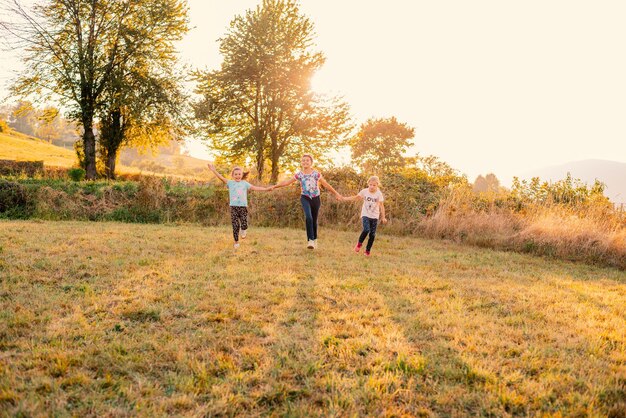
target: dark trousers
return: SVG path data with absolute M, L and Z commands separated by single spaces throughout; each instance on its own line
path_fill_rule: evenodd
M 319 210 L 321 206 L 321 200 L 319 196 L 312 198 L 301 194 L 301 202 L 303 210 L 306 220 L 306 224 L 307 240 L 313 240 L 317 239 L 317 226 Z
M 370 251 L 374 242 L 376 234 L 378 219 L 368 218 L 370 217 L 363 216 L 362 219 L 363 226 L 363 230 L 358 240 L 359 244 L 362 244 L 369 233 L 369 237 L 366 248 L 366 251 Z
M 239 230 L 246 230 L 248 227 L 247 218 L 248 214 L 247 207 L 235 206 L 230 206 L 231 212 L 231 219 L 233 230 L 234 241 L 237 242 L 239 241 Z

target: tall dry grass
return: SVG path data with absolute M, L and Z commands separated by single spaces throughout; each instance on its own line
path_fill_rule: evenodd
M 519 251 L 552 256 L 564 259 L 583 261 L 626 268 L 626 215 L 622 211 L 614 209 L 608 201 L 600 196 L 592 196 L 583 202 L 576 203 L 555 201 L 550 199 L 540 202 L 525 202 L 523 206 L 503 204 L 511 196 L 504 194 L 488 194 L 478 197 L 465 185 L 459 185 L 450 190 L 433 216 L 423 218 L 420 223 L 420 233 L 425 236 L 436 238 L 445 238 L 489 248 Z

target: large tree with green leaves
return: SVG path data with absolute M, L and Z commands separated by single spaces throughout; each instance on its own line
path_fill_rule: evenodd
M 254 160 L 259 178 L 266 174 L 266 160 L 270 163 L 272 183 L 276 181 L 285 162 L 307 149 L 318 155 L 342 145 L 346 142 L 345 136 L 351 128 L 348 105 L 339 98 L 322 97 L 311 91 L 310 82 L 315 72 L 321 68 L 325 60 L 322 53 L 314 49 L 314 28 L 312 22 L 301 13 L 296 2 L 288 0 L 264 0 L 258 7 L 234 18 L 227 33 L 220 41 L 220 51 L 224 59 L 219 70 L 195 73 L 198 84 L 197 91 L 203 98 L 195 104 L 195 113 L 212 145 L 227 160 L 238 161 L 249 158 Z
M 404 167 L 408 161 L 404 155 L 408 148 L 412 144 L 411 140 L 414 136 L 414 129 L 406 124 L 398 122 L 394 116 L 390 118 L 371 118 L 361 125 L 355 137 L 351 139 L 352 158 L 363 170 L 371 172 L 379 172 L 394 171 Z
M 87 178 L 93 180 L 96 176 L 96 140 L 94 130 L 95 124 L 105 102 L 105 92 L 120 67 L 126 65 L 153 45 L 159 38 L 168 36 L 168 15 L 162 11 L 173 9 L 181 16 L 186 16 L 186 4 L 184 0 L 43 0 L 35 3 L 31 8 L 26 8 L 17 0 L 2 0 L 3 18 L 0 24 L 14 48 L 21 48 L 24 52 L 25 69 L 15 86 L 14 91 L 17 95 L 34 97 L 44 101 L 54 100 L 70 110 L 71 116 L 80 123 L 83 131 L 82 140 Z
M 115 167 L 121 146 L 148 146 L 153 147 L 181 137 L 188 128 L 185 96 L 182 87 L 184 76 L 178 69 L 173 42 L 181 39 L 188 29 L 185 10 L 178 1 L 165 1 L 156 9 L 149 1 L 137 6 L 146 10 L 142 13 L 137 13 L 135 17 L 143 20 L 150 19 L 162 22 L 157 31 L 147 34 L 141 38 L 152 37 L 151 42 L 127 43 L 123 47 L 135 50 L 129 60 L 115 67 L 103 93 L 103 104 L 99 112 L 100 120 L 99 157 L 102 161 L 106 177 L 115 179 Z M 138 22 L 132 27 L 142 27 Z
M 122 147 L 153 147 L 181 138 L 186 132 L 187 124 L 185 109 L 186 98 L 182 92 L 180 76 L 172 74 L 152 74 L 143 72 L 140 67 L 127 71 L 120 70 L 118 79 L 114 79 L 106 90 L 105 103 L 100 113 L 100 135 L 98 143 L 98 156 L 102 162 L 106 178 L 115 178 L 116 162 Z

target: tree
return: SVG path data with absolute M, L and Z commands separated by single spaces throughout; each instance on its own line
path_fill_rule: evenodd
M 419 154 L 414 157 L 405 159 L 409 162 L 414 163 L 415 167 L 425 172 L 431 177 L 440 177 L 457 178 L 461 177 L 457 170 L 444 161 L 433 155 L 421 156 Z
M 150 17 L 143 18 L 146 11 L 156 12 L 172 2 L 186 12 L 183 1 L 167 0 L 49 0 L 37 3 L 28 10 L 17 0 L 2 0 L 4 15 L 13 18 L 11 22 L 2 20 L 0 26 L 10 38 L 12 47 L 25 50 L 25 69 L 12 91 L 20 96 L 36 96 L 42 100 L 54 100 L 71 110 L 70 116 L 81 123 L 83 132 L 82 141 L 87 179 L 94 179 L 96 175 L 96 141 L 94 130 L 96 118 L 103 105 L 103 94 L 118 68 L 133 59 L 140 46 L 153 42 L 153 33 L 159 32 L 164 22 Z
M 485 177 L 481 175 L 479 175 L 475 180 L 473 186 L 473 190 L 478 193 L 487 191 L 487 183 Z
M 404 156 L 404 154 L 412 143 L 410 140 L 414 137 L 414 128 L 408 126 L 407 124 L 398 122 L 395 117 L 385 119 L 383 118 L 371 118 L 362 124 L 357 134 L 351 141 L 352 157 L 355 162 L 360 165 L 363 170 L 374 173 L 381 172 L 394 171 L 404 167 L 408 161 Z
M 156 29 L 144 35 L 139 43 L 128 42 L 123 46 L 134 51 L 130 59 L 114 69 L 103 93 L 103 104 L 100 114 L 100 125 L 99 156 L 105 168 L 106 177 L 115 179 L 115 167 L 121 146 L 155 146 L 178 138 L 184 134 L 187 124 L 184 116 L 186 99 L 183 93 L 182 85 L 183 77 L 174 70 L 176 59 L 173 42 L 181 39 L 188 29 L 187 24 L 186 11 L 178 1 L 161 1 L 161 7 L 155 9 L 149 2 L 138 5 L 138 8 L 146 8 L 144 12 L 133 15 L 142 21 L 151 20 L 162 22 Z M 140 27 L 138 23 L 132 27 Z
M 497 178 L 494 173 L 490 173 L 485 176 L 479 175 L 476 179 L 473 185 L 473 190 L 476 192 L 497 192 L 501 190 L 500 182 Z
M 38 126 L 37 110 L 35 109 L 30 101 L 20 101 L 14 107 L 9 120 L 9 126 L 14 130 L 18 132 L 33 136 L 36 133 Z
M 275 182 L 285 161 L 308 149 L 315 150 L 316 155 L 343 145 L 346 141 L 345 136 L 350 130 L 348 105 L 339 98 L 327 98 L 314 94 L 310 88 L 311 77 L 323 64 L 325 60 L 323 53 L 313 50 L 314 27 L 309 19 L 301 14 L 296 3 L 290 0 L 264 0 L 260 6 L 234 18 L 227 33 L 220 41 L 220 52 L 224 56 L 220 70 L 196 73 L 197 91 L 203 98 L 194 105 L 196 116 L 215 149 L 230 161 L 253 159 L 259 177 L 263 178 L 266 171 L 266 159 L 271 163 L 271 182 Z
M 61 139 L 65 132 L 65 125 L 57 108 L 51 106 L 47 106 L 42 110 L 38 112 L 38 119 L 39 123 L 34 135 L 49 142 Z

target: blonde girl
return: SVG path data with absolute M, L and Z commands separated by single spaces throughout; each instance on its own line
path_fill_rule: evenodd
M 224 183 L 227 185 L 229 191 L 231 220 L 232 224 L 235 249 L 239 248 L 239 237 L 240 231 L 242 240 L 246 237 L 248 226 L 247 218 L 248 214 L 247 205 L 248 207 L 247 194 L 247 190 L 262 191 L 271 191 L 273 187 L 263 187 L 255 186 L 246 181 L 247 173 L 244 173 L 243 168 L 237 166 L 232 169 L 231 174 L 232 179 L 228 180 L 221 175 L 215 168 L 214 164 L 208 164 L 209 169 Z
M 376 232 L 379 218 L 383 224 L 387 222 L 384 205 L 384 197 L 380 189 L 380 179 L 376 176 L 371 176 L 368 180 L 368 187 L 362 190 L 356 195 L 348 197 L 342 197 L 341 200 L 346 201 L 353 201 L 359 199 L 364 201 L 361 209 L 361 213 L 363 229 L 353 250 L 358 253 L 360 250 L 366 237 L 370 235 L 365 250 L 365 255 L 369 257 L 376 236 Z

